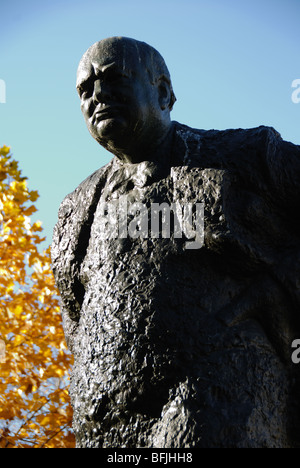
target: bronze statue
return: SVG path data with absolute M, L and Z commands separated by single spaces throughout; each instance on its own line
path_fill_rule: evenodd
M 114 156 L 111 162 L 87 178 L 61 205 L 53 239 L 52 256 L 54 274 L 61 294 L 63 322 L 68 345 L 75 357 L 70 389 L 74 414 L 73 425 L 78 447 L 151 447 L 155 448 L 230 447 L 298 447 L 300 438 L 299 426 L 299 371 L 291 359 L 291 343 L 300 336 L 299 318 L 299 230 L 296 211 L 299 203 L 300 146 L 284 141 L 274 129 L 264 126 L 246 130 L 199 130 L 171 121 L 170 113 L 176 100 L 166 64 L 158 52 L 145 43 L 124 37 L 113 37 L 93 44 L 84 55 L 78 67 L 77 87 L 86 124 L 92 136 Z M 204 240 L 200 243 L 195 226 L 201 221 L 194 210 L 202 204 L 204 217 Z M 185 207 L 190 207 L 190 231 L 183 228 Z M 197 234 L 199 243 L 190 244 Z M 152 222 L 156 213 L 155 230 Z

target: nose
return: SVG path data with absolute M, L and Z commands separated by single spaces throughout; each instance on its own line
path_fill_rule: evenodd
M 94 82 L 93 101 L 96 103 L 100 103 L 104 100 L 102 99 L 109 96 L 109 94 L 107 86 L 102 80 L 99 79 Z

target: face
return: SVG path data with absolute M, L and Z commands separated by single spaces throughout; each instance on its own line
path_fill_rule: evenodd
M 83 57 L 78 68 L 77 87 L 81 102 L 81 108 L 88 128 L 92 136 L 106 148 L 115 147 L 125 148 L 146 137 L 159 123 L 161 111 L 158 100 L 156 85 L 151 84 L 149 75 L 145 69 L 140 63 L 137 49 L 131 44 L 124 46 L 122 40 L 104 40 L 91 47 Z

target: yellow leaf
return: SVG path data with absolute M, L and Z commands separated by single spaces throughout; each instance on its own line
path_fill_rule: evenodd
M 15 314 L 17 318 L 21 318 L 20 317 L 23 311 L 23 307 L 21 305 L 17 305 L 14 310 L 14 314 Z
M 24 215 L 29 216 L 38 210 L 36 208 L 33 204 L 32 206 L 31 206 L 24 211 Z
M 32 230 L 33 232 L 42 231 L 42 222 L 40 221 L 36 221 L 32 226 Z
M 31 191 L 29 192 L 30 198 L 30 199 L 33 203 L 34 202 L 39 198 L 39 194 L 38 191 Z
M 18 346 L 19 345 L 24 341 L 24 337 L 21 335 L 16 335 L 13 342 L 14 346 Z
M 6 156 L 10 151 L 10 148 L 4 145 L 1 149 L 0 147 L 0 155 Z
M 0 364 L 1 368 L 0 389 L 0 419 L 13 430 L 4 434 L 0 423 L 0 447 L 8 443 L 10 447 L 74 447 L 74 439 L 70 429 L 72 410 L 69 396 L 66 390 L 60 388 L 53 391 L 54 385 L 68 384 L 67 374 L 72 364 L 73 360 L 64 343 L 58 295 L 51 267 L 50 248 L 43 252 L 39 252 L 39 246 L 44 240 L 41 235 L 42 227 L 41 220 L 31 224 L 30 215 L 36 211 L 35 205 L 24 206 L 30 201 L 35 202 L 39 196 L 37 191 L 28 190 L 26 178 L 22 176 L 17 161 L 13 160 L 8 147 L 4 146 L 0 150 Z M 15 417 L 22 422 L 22 428 L 14 430 L 10 424 Z M 48 444 L 49 434 L 56 434 Z M 2 445 L 3 436 L 6 442 Z

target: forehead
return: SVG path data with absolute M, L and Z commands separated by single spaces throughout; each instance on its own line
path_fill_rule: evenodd
M 131 74 L 141 72 L 146 69 L 146 66 L 143 53 L 139 49 L 138 45 L 133 42 L 126 42 L 119 40 L 110 41 L 106 40 L 95 44 L 89 48 L 80 61 L 77 73 L 77 84 L 91 76 L 98 69 L 104 69 L 108 65 L 114 65 L 115 68 L 125 71 Z

